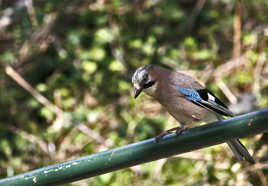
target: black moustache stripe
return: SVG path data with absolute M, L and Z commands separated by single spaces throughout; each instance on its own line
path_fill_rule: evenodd
M 152 87 L 155 83 L 154 81 L 151 81 L 147 83 L 142 87 L 145 89 Z

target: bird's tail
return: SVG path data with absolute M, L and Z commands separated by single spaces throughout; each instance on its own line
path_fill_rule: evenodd
M 253 158 L 249 153 L 245 146 L 241 143 L 239 139 L 235 139 L 233 140 L 227 141 L 227 143 L 238 160 L 241 161 L 242 161 L 244 157 L 249 163 L 254 164 L 255 162 Z
M 249 163 L 254 164 L 255 162 L 255 161 L 246 148 L 241 142 L 239 139 L 232 139 L 234 140 L 227 141 L 227 143 L 230 148 L 238 160 L 241 161 L 244 159 L 248 161 Z M 223 120 L 223 117 L 222 116 L 217 114 L 216 117 L 217 115 L 218 120 Z

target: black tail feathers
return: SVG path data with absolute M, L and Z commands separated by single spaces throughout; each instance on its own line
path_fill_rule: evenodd
M 237 139 L 233 140 L 227 141 L 227 143 L 238 160 L 241 161 L 244 159 L 248 161 L 249 163 L 254 164 L 255 162 L 255 161 L 251 155 L 249 153 L 246 148 L 239 140 L 240 139 Z

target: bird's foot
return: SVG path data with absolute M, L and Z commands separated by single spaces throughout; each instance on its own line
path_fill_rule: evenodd
M 155 142 L 158 143 L 164 136 L 173 132 L 173 131 L 177 131 L 176 132 L 177 137 L 179 135 L 185 130 L 188 128 L 185 126 L 180 127 L 179 125 L 179 127 L 175 127 L 165 131 L 161 133 L 157 136 L 155 138 Z
M 155 143 L 159 143 L 162 138 L 166 135 L 170 133 L 166 131 L 165 131 L 161 133 L 155 137 Z
M 187 128 L 186 126 L 181 126 L 183 127 L 177 127 L 176 132 L 177 137 L 179 135 L 184 131 L 188 129 Z

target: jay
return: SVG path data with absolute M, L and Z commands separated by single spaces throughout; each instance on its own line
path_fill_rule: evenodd
M 132 78 L 132 82 L 135 90 L 134 94 L 134 98 L 137 98 L 142 91 L 155 99 L 178 121 L 179 121 L 182 127 L 178 127 L 168 130 L 156 137 L 156 142 L 169 132 L 176 130 L 177 135 L 178 134 L 183 131 L 187 125 L 202 121 L 209 122 L 222 119 L 222 116 L 233 116 L 232 112 L 211 92 L 191 77 L 187 75 L 178 72 L 172 71 L 162 67 L 151 65 L 146 65 L 137 69 Z M 237 138 L 226 142 L 240 162 L 244 159 L 253 164 L 254 160 L 245 147 Z

